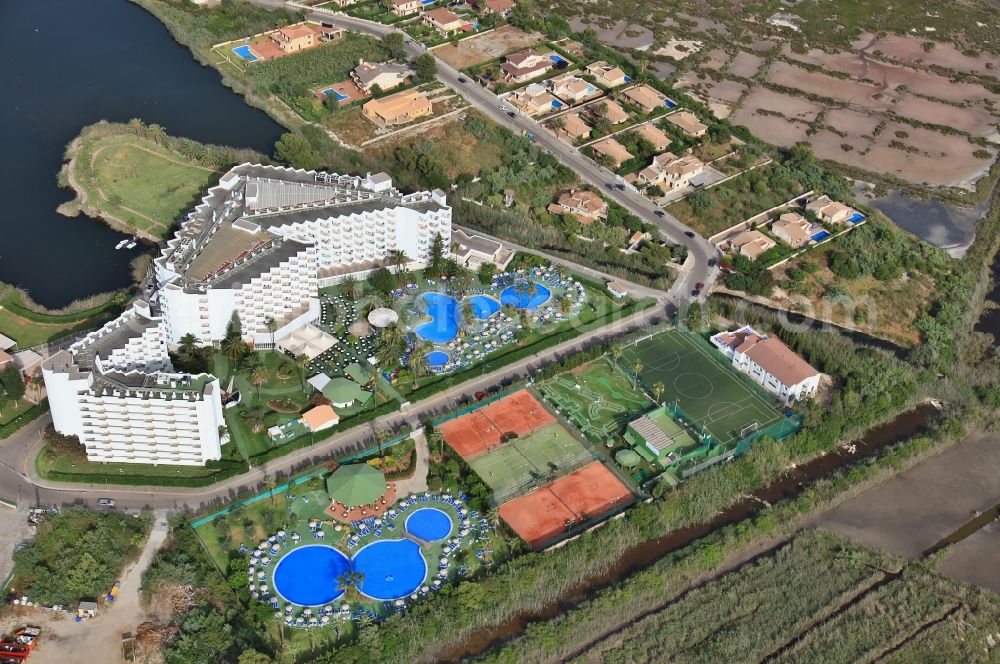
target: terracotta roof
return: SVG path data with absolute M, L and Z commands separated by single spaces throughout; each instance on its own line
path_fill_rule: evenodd
M 302 420 L 311 431 L 318 431 L 335 425 L 339 423 L 339 417 L 330 405 L 320 405 L 305 412 L 302 416 Z
M 657 149 L 661 149 L 667 146 L 671 143 L 671 139 L 661 130 L 648 122 L 639 126 L 636 131 L 641 136 L 654 145 Z
M 663 99 L 655 90 L 645 85 L 641 85 L 624 91 L 624 95 L 631 100 L 649 111 L 654 110 L 663 104 Z
M 308 36 L 314 34 L 314 30 L 306 24 L 297 24 L 278 29 L 278 32 L 287 39 L 294 39 Z
M 460 17 L 446 8 L 442 7 L 438 7 L 425 13 L 425 17 L 443 26 L 449 25 L 453 23 L 463 21 Z
M 698 120 L 694 114 L 687 111 L 680 111 L 667 117 L 667 120 L 679 127 L 684 131 L 693 135 L 698 134 L 707 130 L 707 126 Z
M 734 348 L 737 353 L 744 354 L 752 361 L 785 385 L 791 387 L 820 373 L 795 353 L 777 337 L 759 335 L 754 332 L 741 329 L 731 332 L 721 333 L 718 337 L 721 342 Z
M 498 13 L 503 13 L 514 7 L 514 0 L 485 0 L 484 5 L 492 11 Z
M 593 149 L 609 157 L 619 163 L 626 161 L 634 156 L 624 147 L 613 138 L 606 138 L 592 145 Z
M 13 358 L 11 355 L 0 349 L 0 367 L 8 363 L 8 362 L 12 362 Z
M 577 113 L 571 113 L 561 116 L 563 121 L 563 129 L 557 130 L 573 138 L 579 138 L 590 135 L 591 127 L 584 122 Z
M 405 115 L 412 117 L 430 112 L 431 104 L 429 100 L 417 90 L 407 90 L 402 92 L 368 102 L 363 106 L 363 110 L 377 115 L 388 121 L 392 122 Z

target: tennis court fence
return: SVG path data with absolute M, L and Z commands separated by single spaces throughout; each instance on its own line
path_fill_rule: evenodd
M 549 484 L 560 478 L 588 465 L 599 458 L 589 450 L 587 454 L 583 454 L 576 458 L 567 462 L 551 472 L 531 478 L 517 485 L 500 490 L 494 491 L 492 506 L 495 507 L 501 504 L 523 496 Z

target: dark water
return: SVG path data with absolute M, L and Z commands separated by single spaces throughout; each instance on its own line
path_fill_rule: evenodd
M 638 544 L 600 573 L 587 579 L 584 584 L 561 597 L 553 596 L 550 605 L 537 611 L 526 612 L 492 628 L 479 630 L 463 638 L 462 643 L 438 655 L 438 661 L 455 662 L 478 655 L 519 635 L 532 622 L 550 619 L 571 609 L 596 591 L 614 584 L 632 573 L 647 568 L 661 558 L 688 545 L 720 528 L 743 520 L 760 511 L 764 503 L 770 504 L 798 496 L 810 482 L 829 476 L 836 469 L 857 463 L 902 440 L 925 432 L 936 417 L 937 409 L 928 403 L 901 414 L 891 421 L 872 429 L 862 438 L 856 441 L 854 451 L 838 449 L 799 466 L 777 478 L 760 490 L 725 509 L 711 521 L 676 530 L 663 537 Z
M 130 282 L 129 260 L 142 249 L 130 252 L 113 248 L 124 236 L 87 217 L 65 218 L 54 210 L 73 196 L 57 186 L 57 177 L 65 146 L 85 125 L 104 119 L 124 122 L 133 117 L 163 125 L 169 133 L 214 143 L 251 147 L 268 154 L 282 128 L 221 84 L 219 73 L 197 63 L 187 49 L 175 43 L 165 28 L 150 14 L 124 0 L 31 0 L 0 3 L 0 88 L 4 93 L 0 108 L 0 145 L 4 149 L 0 169 L 0 281 L 22 285 L 39 303 L 56 307 L 95 293 L 127 286 Z

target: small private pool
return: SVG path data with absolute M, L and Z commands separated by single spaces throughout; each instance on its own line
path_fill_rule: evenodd
M 322 95 L 327 96 L 334 95 L 338 102 L 342 102 L 348 99 L 349 97 L 337 91 L 334 87 L 330 87 L 322 90 Z
M 560 56 L 556 54 L 553 54 L 549 56 L 551 61 L 556 64 L 567 62 L 565 59 Z
M 536 282 L 530 281 L 520 281 L 509 286 L 501 292 L 500 301 L 503 305 L 511 305 L 518 309 L 531 310 L 535 309 L 548 301 L 551 295 L 551 291 L 546 287 Z M 521 284 L 525 283 L 530 284 L 530 288 L 525 289 Z
M 865 215 L 859 212 L 855 212 L 848 220 L 849 223 L 854 224 L 858 224 L 866 219 Z
M 308 545 L 289 552 L 278 562 L 273 574 L 273 586 L 276 592 L 289 602 L 302 606 L 318 606 L 326 604 L 341 596 L 344 592 L 337 587 L 337 578 L 352 567 L 351 562 L 344 553 L 333 547 L 325 545 Z
M 444 512 L 435 508 L 421 508 L 412 513 L 406 520 L 405 527 L 410 534 L 426 542 L 432 542 L 444 539 L 450 534 L 453 527 L 452 519 Z
M 401 539 L 376 541 L 361 548 L 353 557 L 354 570 L 364 575 L 359 588 L 364 595 L 377 600 L 394 600 L 408 596 L 422 585 L 427 575 L 427 564 L 417 543 L 410 540 Z
M 249 45 L 241 45 L 232 49 L 233 53 L 235 54 L 243 60 L 248 62 L 252 62 L 258 60 L 258 58 L 251 50 Z
M 669 109 L 673 109 L 677 107 L 677 103 L 672 100 L 668 98 L 667 98 L 665 99 L 664 100 L 664 105 Z
M 827 230 L 823 230 L 811 236 L 811 240 L 818 242 L 822 241 L 831 236 Z

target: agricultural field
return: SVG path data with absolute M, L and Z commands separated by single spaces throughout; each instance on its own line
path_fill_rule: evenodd
M 512 25 L 507 25 L 486 33 L 451 44 L 442 45 L 433 49 L 434 54 L 456 69 L 463 70 L 496 59 L 513 52 L 530 47 L 542 41 L 545 36 L 537 32 L 526 32 Z
M 954 655 L 933 660 L 977 662 L 990 661 L 985 639 L 1000 616 L 1000 603 L 994 595 L 957 584 L 924 568 L 844 541 L 822 532 L 807 531 L 783 546 L 678 597 L 653 613 L 586 648 L 578 658 L 584 662 L 687 661 L 694 659 L 710 661 L 847 662 L 880 660 L 906 662 L 925 657 L 931 652 Z

